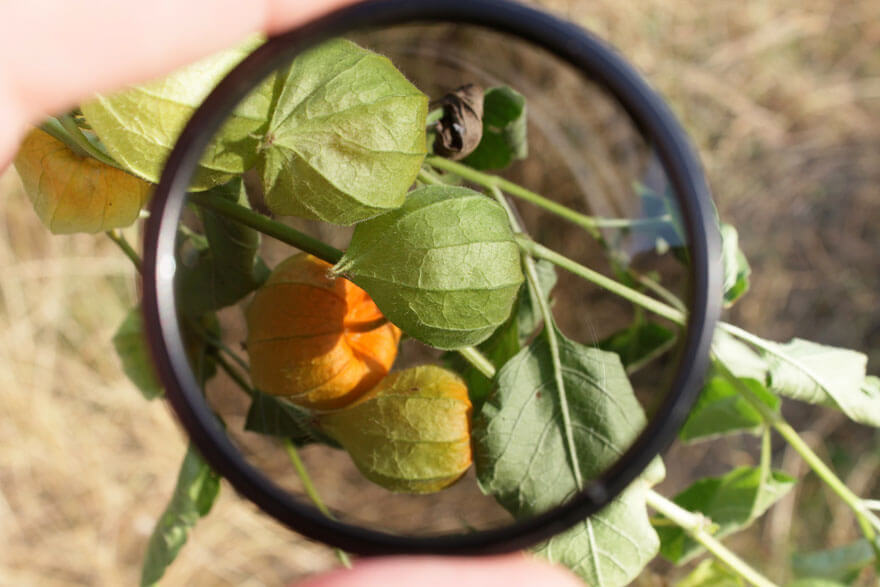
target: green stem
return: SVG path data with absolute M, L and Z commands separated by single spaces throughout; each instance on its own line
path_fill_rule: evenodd
M 417 178 L 424 183 L 428 185 L 444 185 L 444 183 L 437 175 L 426 169 L 422 168 L 419 172 Z
M 595 238 L 599 238 L 597 219 L 574 211 L 563 205 L 557 203 L 519 185 L 500 177 L 475 170 L 468 166 L 460 163 L 436 156 L 427 156 L 426 163 L 436 169 L 451 172 L 470 182 L 489 188 L 495 187 L 506 193 L 534 204 L 570 221 L 586 230 Z
M 464 347 L 457 352 L 482 374 L 491 380 L 495 375 L 496 369 L 490 360 L 477 349 L 474 347 Z
M 555 384 L 557 389 L 566 440 L 567 450 L 571 463 L 571 468 L 575 478 L 576 486 L 579 491 L 583 489 L 584 483 L 580 468 L 580 464 L 572 431 L 572 424 L 564 380 L 562 374 L 561 358 L 553 316 L 546 298 L 540 294 L 540 283 L 534 258 L 526 252 L 523 256 L 523 262 L 526 272 L 526 277 L 533 294 L 533 298 L 538 304 L 544 323 L 544 333 L 548 342 L 553 368 Z M 512 229 L 519 234 L 523 230 L 513 210 L 501 191 L 497 186 L 488 186 L 496 200 L 506 210 Z
M 692 538 L 703 546 L 719 560 L 747 581 L 757 587 L 776 587 L 776 585 L 758 572 L 720 542 L 708 530 L 712 525 L 712 521 L 702 515 L 691 512 L 679 506 L 653 490 L 649 489 L 646 494 L 646 501 L 649 506 L 666 517 L 682 528 Z
M 53 117 L 49 117 L 39 125 L 39 129 L 48 134 L 57 140 L 63 143 L 76 154 L 81 157 L 88 157 L 89 155 L 68 132 L 57 119 Z
M 331 264 L 335 264 L 343 257 L 343 252 L 313 237 L 228 200 L 212 197 L 204 192 L 194 192 L 189 194 L 189 200 L 200 206 L 214 211 L 235 220 L 260 232 L 315 256 Z
M 286 451 L 303 485 L 305 492 L 320 512 L 330 519 L 336 519 L 323 502 L 318 492 L 311 479 L 305 466 L 300 457 L 295 445 L 289 438 L 285 438 L 283 442 Z M 336 554 L 342 564 L 348 568 L 351 568 L 351 562 L 347 554 L 340 549 L 335 549 Z
M 867 507 L 861 498 L 853 493 L 807 444 L 783 417 L 778 413 L 770 408 L 753 393 L 751 389 L 732 373 L 722 361 L 716 359 L 715 366 L 722 375 L 736 387 L 741 396 L 749 402 L 761 415 L 764 420 L 776 430 L 833 492 L 837 494 L 850 508 L 854 513 L 862 533 L 872 544 L 877 536 L 877 527 L 880 523 Z
M 226 361 L 220 353 L 214 351 L 213 355 L 214 359 L 232 380 L 246 393 L 252 398 L 256 395 L 255 391 L 245 379 L 235 368 Z
M 549 249 L 525 236 L 517 235 L 516 240 L 522 250 L 533 257 L 546 260 L 629 301 L 671 321 L 681 325 L 685 325 L 687 317 L 685 313 L 624 285 L 614 280 Z
M 142 273 L 142 262 L 139 256 L 132 246 L 128 242 L 126 238 L 121 233 L 114 229 L 106 232 L 105 234 L 117 245 L 133 264 L 138 273 Z

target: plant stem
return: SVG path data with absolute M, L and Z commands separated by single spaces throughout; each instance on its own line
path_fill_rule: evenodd
M 469 346 L 458 350 L 458 353 L 482 374 L 489 379 L 491 379 L 495 376 L 496 370 L 491 361 L 477 349 L 475 347 Z
M 305 492 L 320 512 L 330 519 L 336 519 L 323 502 L 308 473 L 300 457 L 295 445 L 289 438 L 285 438 L 283 442 L 286 451 L 303 485 Z M 351 562 L 347 554 L 343 550 L 336 548 L 335 552 L 341 563 L 348 568 L 351 568 Z
M 679 506 L 650 488 L 646 493 L 646 501 L 649 506 L 663 515 L 685 530 L 688 535 L 703 546 L 719 560 L 739 575 L 744 579 L 757 587 L 776 587 L 776 585 L 758 572 L 720 542 L 706 529 L 712 525 L 712 521 L 701 514 L 693 513 Z
M 343 257 L 343 252 L 313 237 L 228 200 L 220 198 L 214 198 L 204 192 L 189 193 L 189 200 L 200 206 L 214 211 L 235 220 L 260 232 L 315 256 L 331 264 L 335 264 Z
M 417 178 L 424 183 L 428 185 L 444 185 L 444 182 L 435 174 L 427 169 L 423 168 L 419 171 Z
M 576 486 L 579 491 L 583 489 L 584 483 L 580 468 L 580 464 L 572 431 L 572 424 L 564 380 L 562 374 L 562 368 L 556 328 L 551 310 L 547 301 L 540 291 L 540 284 L 534 259 L 529 253 L 524 252 L 523 259 L 527 280 L 535 301 L 537 301 L 544 323 L 544 328 L 543 332 L 547 339 L 552 362 L 555 383 L 557 390 L 566 441 L 566 446 L 575 480 Z M 507 213 L 511 227 L 516 233 L 522 233 L 522 228 L 513 210 L 498 186 L 488 186 L 494 197 Z
M 427 164 L 437 169 L 454 173 L 464 179 L 488 188 L 495 187 L 511 195 L 529 202 L 564 218 L 588 231 L 595 238 L 599 238 L 597 219 L 574 211 L 537 193 L 497 176 L 481 172 L 463 164 L 436 156 L 429 156 L 425 159 Z
M 444 111 L 442 107 L 429 111 L 426 117 L 426 126 L 429 127 L 433 125 L 440 120 L 443 116 Z
M 823 482 L 847 504 L 854 513 L 863 535 L 873 544 L 877 536 L 877 532 L 880 522 L 869 510 L 862 499 L 853 493 L 806 443 L 784 418 L 755 396 L 751 389 L 746 385 L 720 360 L 715 360 L 715 367 L 736 387 L 738 391 L 761 415 L 763 419 L 777 431 L 783 438 L 804 460 Z
M 70 114 L 64 114 L 55 119 L 50 119 L 57 121 L 66 132 L 69 139 L 82 153 L 99 161 L 109 166 L 125 171 L 117 162 L 84 134 Z M 68 146 L 72 146 L 71 142 L 65 141 Z M 47 122 L 51 127 L 51 122 Z
M 132 246 L 128 242 L 124 235 L 114 229 L 106 232 L 105 234 L 117 245 L 133 264 L 138 273 L 142 273 L 142 262 L 139 256 Z
M 224 359 L 220 353 L 214 351 L 213 355 L 215 360 L 231 379 L 246 393 L 251 397 L 255 397 L 255 391 L 248 383 L 242 375 Z
M 525 236 L 517 235 L 516 240 L 522 250 L 533 257 L 546 260 L 607 290 L 656 314 L 680 325 L 685 325 L 687 317 L 685 313 L 637 291 L 549 249 Z

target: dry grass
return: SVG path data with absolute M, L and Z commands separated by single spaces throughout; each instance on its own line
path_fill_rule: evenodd
M 732 318 L 754 331 L 781 339 L 796 335 L 869 350 L 873 372 L 880 370 L 880 263 L 880 192 L 880 4 L 871 1 L 787 0 L 748 3 L 647 0 L 632 2 L 547 0 L 545 4 L 584 24 L 620 48 L 673 104 L 700 150 L 723 216 L 737 224 L 755 271 L 753 290 Z M 49 237 L 36 219 L 11 172 L 0 183 L 3 204 L 0 243 L 0 539 L 0 585 L 127 585 L 137 581 L 143 545 L 171 490 L 185 443 L 172 417 L 161 403 L 146 404 L 121 374 L 109 343 L 113 330 L 134 298 L 132 272 L 120 254 L 100 237 Z M 217 509 L 199 526 L 166 579 L 168 585 L 276 585 L 335 564 L 331 553 L 280 528 L 226 488 Z M 788 500 L 761 526 L 732 542 L 776 579 L 783 579 L 791 540 L 814 547 L 841 543 L 856 536 L 850 520 L 816 484 L 804 483 L 795 509 Z M 833 457 L 851 484 L 877 497 L 877 437 L 824 412 L 795 409 L 792 413 L 824 456 Z M 677 450 L 666 487 L 673 492 L 698 473 L 721 471 L 722 466 L 753 462 L 745 441 Z M 799 461 L 780 449 L 779 464 L 794 473 Z

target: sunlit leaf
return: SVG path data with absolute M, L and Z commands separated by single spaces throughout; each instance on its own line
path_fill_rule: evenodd
M 386 57 L 371 52 L 345 40 L 337 38 L 301 55 L 279 75 L 280 88 L 259 163 L 268 207 L 276 214 L 293 215 L 348 225 L 400 206 L 417 175 L 426 152 L 425 120 L 427 113 L 427 97 L 407 80 Z
M 115 160 L 131 172 L 153 183 L 157 182 L 165 162 L 181 131 L 196 109 L 221 79 L 249 53 L 261 43 L 262 39 L 254 37 L 237 46 L 189 65 L 164 78 L 108 95 L 99 95 L 80 107 L 89 125 Z M 232 174 L 239 174 L 254 164 L 261 138 L 266 129 L 272 96 L 271 80 L 259 86 L 233 110 L 219 133 L 204 155 L 190 189 L 203 189 L 229 181 Z
M 80 156 L 63 143 L 39 129 L 33 129 L 23 140 L 14 163 L 27 195 L 41 221 L 53 234 L 65 234 L 82 232 L 94 233 L 127 226 L 135 222 L 141 209 L 150 197 L 153 188 L 149 184 L 125 172 L 86 156 Z
M 746 257 L 739 247 L 737 230 L 731 224 L 721 224 L 723 275 L 723 286 L 725 307 L 730 307 L 743 295 L 749 290 L 749 278 L 751 270 Z
M 871 426 L 880 426 L 880 386 L 866 378 L 867 357 L 862 353 L 851 350 L 828 346 L 801 339 L 794 339 L 786 344 L 775 344 L 775 353 L 766 353 L 771 366 L 770 377 L 770 389 L 781 395 L 809 403 L 832 407 L 840 410 L 854 421 Z
M 496 202 L 468 188 L 445 186 L 429 186 L 412 191 L 402 207 L 357 225 L 345 255 L 334 268 L 335 272 L 349 278 L 368 293 L 385 316 L 408 335 L 439 349 L 456 349 L 482 342 L 509 318 L 523 279 L 519 249 L 514 240 L 505 211 Z

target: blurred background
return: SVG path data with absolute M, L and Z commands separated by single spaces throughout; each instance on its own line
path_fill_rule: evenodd
M 872 374 L 880 371 L 880 2 L 823 0 L 747 2 L 548 0 L 537 4 L 580 23 L 617 47 L 672 105 L 700 151 L 722 218 L 739 228 L 741 246 L 752 264 L 752 289 L 727 318 L 768 339 L 787 340 L 794 336 L 867 351 Z M 136 297 L 134 276 L 128 261 L 104 236 L 52 236 L 41 226 L 12 169 L 0 178 L 0 446 L 0 585 L 124 585 L 137 583 L 144 545 L 172 490 L 186 441 L 170 411 L 160 402 L 147 403 L 123 376 L 109 339 Z M 169 585 L 278 585 L 336 565 L 332 551 L 288 532 L 225 487 L 213 512 L 199 524 L 163 583 Z M 785 581 L 791 552 L 845 544 L 858 536 L 848 510 L 809 475 L 758 524 L 725 542 L 774 580 Z M 880 434 L 850 423 L 836 412 L 786 403 L 785 415 L 858 495 L 880 498 Z M 666 459 L 669 475 L 659 490 L 670 497 L 698 478 L 757 462 L 756 440 L 744 437 L 672 449 Z M 637 582 L 643 585 L 670 585 L 684 571 L 656 562 Z M 805 473 L 801 460 L 783 445 L 775 445 L 775 465 L 796 477 Z M 862 576 L 865 586 L 877 579 Z

